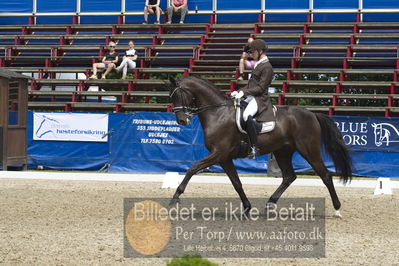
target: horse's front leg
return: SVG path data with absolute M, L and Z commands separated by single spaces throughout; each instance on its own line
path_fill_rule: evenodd
M 199 171 L 215 164 L 218 162 L 218 152 L 214 151 L 206 157 L 200 161 L 196 163 L 191 167 L 190 167 L 181 183 L 178 187 L 169 204 L 169 206 L 172 206 L 179 202 L 179 198 L 182 193 L 184 193 L 184 191 L 186 187 L 192 176 L 199 172 Z
M 281 196 L 285 191 L 297 177 L 296 176 L 295 172 L 292 165 L 292 161 L 293 149 L 287 148 L 286 148 L 274 152 L 275 157 L 280 168 L 282 172 L 283 179 L 281 184 L 280 185 L 272 195 L 266 204 L 266 209 L 271 208 L 275 205 Z
M 220 162 L 220 164 L 228 176 L 234 187 L 237 193 L 238 193 L 243 204 L 245 214 L 248 214 L 251 208 L 251 205 L 243 189 L 242 184 L 240 180 L 235 167 L 231 159 L 226 161 Z

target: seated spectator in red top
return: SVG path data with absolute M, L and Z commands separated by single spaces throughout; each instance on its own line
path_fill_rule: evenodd
M 185 17 L 188 12 L 187 0 L 171 0 L 171 7 L 170 5 L 167 9 L 168 15 L 168 19 L 167 24 L 171 24 L 172 20 L 172 16 L 176 14 L 180 14 L 180 24 L 182 24 L 184 23 Z

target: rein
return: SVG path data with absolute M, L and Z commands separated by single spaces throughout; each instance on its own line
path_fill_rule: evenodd
M 185 113 L 189 115 L 193 115 L 198 114 L 205 111 L 212 109 L 221 107 L 226 106 L 232 105 L 231 101 L 228 101 L 228 99 L 226 99 L 225 102 L 217 103 L 219 104 L 208 105 L 200 107 L 191 107 L 183 105 L 183 106 L 174 107 L 173 109 L 175 113 L 179 111 L 183 111 Z M 172 98 L 173 94 L 179 89 L 184 91 L 184 89 L 179 86 L 177 86 L 170 95 L 170 98 Z
M 204 106 L 197 108 L 190 107 L 184 106 L 175 107 L 173 108 L 175 113 L 179 111 L 182 111 L 186 113 L 186 114 L 193 115 L 198 114 L 205 111 L 212 109 L 221 107 L 231 105 L 231 102 L 226 100 L 227 101 L 217 104 Z

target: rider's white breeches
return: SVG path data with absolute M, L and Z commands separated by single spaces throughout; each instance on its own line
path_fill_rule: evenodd
M 244 111 L 243 116 L 244 121 L 247 121 L 249 115 L 253 116 L 252 117 L 256 114 L 258 110 L 258 106 L 256 101 L 255 98 L 256 97 L 250 96 L 245 99 L 245 100 L 248 104 L 248 105 Z

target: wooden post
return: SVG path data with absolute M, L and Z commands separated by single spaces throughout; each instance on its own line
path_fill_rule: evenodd
M 263 13 L 262 12 L 258 14 L 258 18 L 257 22 L 259 23 L 263 23 Z
M 1 159 L 2 166 L 4 171 L 7 170 L 7 165 L 8 167 L 7 160 L 7 144 L 6 137 L 8 134 L 8 100 L 9 80 L 6 78 L 0 77 L 0 126 L 2 130 L 1 130 L 0 134 L 1 140 L 0 138 L 0 143 L 1 151 L 0 149 L 1 156 L 0 156 L 2 160 Z
M 284 94 L 279 94 L 278 97 L 278 105 L 281 105 L 279 106 L 284 105 Z
M 119 25 L 124 24 L 125 20 L 125 17 L 123 15 L 119 15 L 121 16 L 118 16 L 117 24 Z
M 210 24 L 211 26 L 215 24 L 216 22 L 216 13 L 213 13 L 210 17 Z
M 28 98 L 28 94 L 26 93 L 28 90 L 28 80 L 24 79 L 20 79 L 19 81 L 18 98 L 18 107 L 19 111 L 18 116 L 18 125 L 21 126 L 26 126 L 27 124 L 27 114 Z
M 76 16 L 73 16 L 72 19 L 72 24 L 80 24 L 80 18 L 77 14 Z

